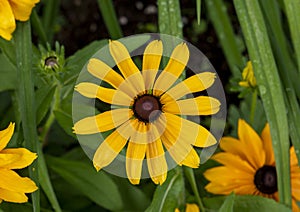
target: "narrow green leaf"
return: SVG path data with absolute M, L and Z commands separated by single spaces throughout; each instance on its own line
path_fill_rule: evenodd
M 58 174 L 72 185 L 82 192 L 84 195 L 88 197 L 97 204 L 109 210 L 117 211 L 122 209 L 123 205 L 122 199 L 118 188 L 114 181 L 107 176 L 103 171 L 98 172 L 94 169 L 92 165 L 82 162 L 58 158 L 47 156 L 46 160 L 49 166 L 52 170 Z
M 16 51 L 17 71 L 17 75 L 19 79 L 18 96 L 20 106 L 19 106 L 21 115 L 22 125 L 24 135 L 25 145 L 26 148 L 33 152 L 38 152 L 38 140 L 36 126 L 36 114 L 34 94 L 34 83 L 32 69 L 32 54 L 31 31 L 30 22 L 29 21 L 25 22 L 17 22 L 17 29 L 15 33 Z M 29 175 L 32 180 L 39 186 L 37 158 L 29 167 Z M 36 212 L 40 212 L 40 196 L 39 189 L 32 194 L 33 206 L 33 210 Z
M 197 21 L 198 25 L 200 25 L 201 15 L 201 0 L 196 0 L 197 14 Z
M 182 203 L 184 196 L 184 181 L 181 168 L 176 168 L 168 173 L 168 175 L 167 179 L 162 185 L 157 187 L 155 191 L 151 205 L 147 208 L 146 212 L 172 212 L 170 211 L 174 212 L 175 208 L 176 208 Z
M 118 39 L 124 36 L 123 35 L 123 34 L 117 18 L 116 14 L 112 0 L 97 0 L 99 8 L 101 12 L 105 24 L 109 34 L 112 39 Z
M 296 55 L 298 67 L 298 73 L 300 73 L 300 48 L 299 50 L 300 42 L 300 12 L 299 14 L 300 8 L 300 0 L 284 0 L 283 3 L 286 11 L 286 15 L 289 23 L 289 27 L 291 34 L 293 44 Z
M 60 110 L 54 110 L 54 113 L 55 117 L 59 124 L 64 130 L 67 134 L 72 136 L 75 137 L 75 135 L 72 131 L 73 123 L 71 114 L 67 113 L 62 110 L 58 109 Z
M 235 199 L 235 194 L 233 193 L 228 196 L 227 197 L 222 205 L 219 210 L 219 212 L 233 212 L 233 208 Z
M 51 87 L 42 87 L 37 91 L 35 95 L 36 103 L 36 112 L 37 124 L 39 124 L 45 116 L 50 107 L 50 105 L 53 99 L 54 94 L 56 89 L 56 85 L 55 85 Z
M 291 206 L 291 196 L 290 179 L 289 172 L 290 174 L 289 161 L 289 142 L 287 118 L 282 89 L 281 82 L 279 78 L 277 69 L 271 48 L 266 28 L 261 10 L 257 1 L 246 1 L 234 0 L 234 5 L 244 34 L 247 47 L 254 68 L 254 72 L 258 83 L 260 93 L 264 106 L 267 118 L 270 125 L 273 146 L 275 155 L 279 196 L 280 202 L 288 206 Z
M 237 42 L 232 25 L 230 21 L 229 15 L 227 13 L 225 2 L 222 0 L 208 0 L 210 1 L 205 1 L 207 10 L 209 14 L 209 17 L 215 29 L 223 51 L 231 71 L 234 77 L 239 78 L 241 75 L 240 69 L 241 71 L 244 67 L 245 63 L 244 63 L 242 54 L 238 45 Z
M 46 26 L 45 31 L 46 31 L 47 39 L 51 44 L 53 39 L 54 33 L 54 26 L 58 12 L 59 12 L 60 0 L 47 0 L 49 1 L 45 1 L 45 4 L 42 18 L 42 22 L 43 26 Z
M 14 40 L 9 41 L 5 40 L 1 37 L 0 38 L 0 45 L 1 55 L 2 53 L 6 55 L 6 56 L 9 60 L 12 65 L 16 66 L 15 48 L 15 44 Z
M 43 25 L 40 19 L 40 18 L 37 13 L 35 7 L 32 12 L 31 19 L 34 32 L 36 32 L 38 37 L 42 43 L 46 46 L 47 42 L 48 42 L 46 33 Z
M 16 67 L 12 64 L 5 54 L 3 52 L 1 53 L 0 54 L 0 62 L 1 66 L 0 73 L 1 76 L 0 81 L 0 92 L 6 90 L 14 90 L 16 89 L 17 81 Z

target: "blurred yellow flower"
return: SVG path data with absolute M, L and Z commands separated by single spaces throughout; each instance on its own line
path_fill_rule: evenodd
M 239 194 L 245 194 L 258 195 L 274 199 L 278 202 L 277 175 L 269 125 L 267 123 L 260 136 L 243 120 L 239 120 L 238 125 L 238 139 L 231 137 L 224 137 L 221 139 L 220 146 L 225 152 L 215 154 L 215 155 L 211 158 L 224 165 L 212 168 L 206 171 L 203 175 L 211 182 L 205 187 L 210 193 L 228 195 L 232 192 Z M 293 211 L 299 211 L 296 201 L 300 201 L 300 169 L 293 146 L 290 150 L 290 163 L 293 206 Z
M 16 20 L 22 21 L 26 21 L 29 19 L 32 9 L 39 0 L 0 0 L 0 36 L 7 40 L 9 40 L 12 38 L 12 34 L 14 31 L 16 27 Z
M 185 212 L 200 212 L 200 211 L 199 207 L 195 204 L 186 204 L 186 207 Z M 176 207 L 175 212 L 179 212 L 181 211 L 177 208 Z
M 11 122 L 7 129 L 0 131 L 0 192 L 0 202 L 5 201 L 19 203 L 23 203 L 29 201 L 25 193 L 29 193 L 34 192 L 37 188 L 34 182 L 30 179 L 26 177 L 21 177 L 15 172 L 11 169 L 20 169 L 24 168 L 28 166 L 36 159 L 37 155 L 31 152 L 24 148 L 12 148 L 4 149 L 7 145 L 13 134 L 14 130 L 14 124 Z
M 242 73 L 242 76 L 243 80 L 239 82 L 239 85 L 243 87 L 248 87 L 255 88 L 256 86 L 256 79 L 254 75 L 252 64 L 252 63 L 253 62 L 249 61 L 248 60 L 247 65 L 244 69 Z
M 76 90 L 84 96 L 91 98 L 96 98 L 113 105 L 112 110 L 90 117 L 85 118 L 75 123 L 73 131 L 77 134 L 92 134 L 115 129 L 100 145 L 94 155 L 93 162 L 97 170 L 109 165 L 117 156 L 127 143 L 126 162 L 126 168 L 127 176 L 132 184 L 139 184 L 143 161 L 146 156 L 149 173 L 154 183 L 161 184 L 165 181 L 168 169 L 164 147 L 177 164 L 197 168 L 200 162 L 200 158 L 192 146 L 203 147 L 211 146 L 217 142 L 214 137 L 207 129 L 178 115 L 209 115 L 217 113 L 220 107 L 220 103 L 217 99 L 207 96 L 199 96 L 195 98 L 179 99 L 188 94 L 205 90 L 213 84 L 215 79 L 215 74 L 208 72 L 197 74 L 173 86 L 184 70 L 189 58 L 189 50 L 186 44 L 182 43 L 176 46 L 167 65 L 160 74 L 159 68 L 163 50 L 162 41 L 154 40 L 146 47 L 143 56 L 142 72 L 136 67 L 124 45 L 118 41 L 110 41 L 109 46 L 110 52 L 120 71 L 122 76 L 99 59 L 91 59 L 87 67 L 88 71 L 93 75 L 109 83 L 113 88 L 106 88 L 92 83 L 84 82 L 77 85 Z

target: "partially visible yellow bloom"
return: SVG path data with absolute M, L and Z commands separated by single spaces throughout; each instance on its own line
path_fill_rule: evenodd
M 279 196 L 278 198 L 277 178 L 275 162 L 270 132 L 269 124 L 266 124 L 260 137 L 245 121 L 240 119 L 238 123 L 238 139 L 231 137 L 224 137 L 221 139 L 220 148 L 226 152 L 221 152 L 214 155 L 212 159 L 224 165 L 212 168 L 206 171 L 203 175 L 211 182 L 205 187 L 210 193 L 228 195 L 232 192 L 243 195 L 249 194 L 253 195 L 257 195 L 274 199 L 278 202 Z M 296 202 L 300 200 L 300 169 L 293 146 L 290 150 L 290 171 L 292 191 L 292 203 L 294 212 L 300 212 Z
M 252 63 L 253 62 L 249 61 L 248 60 L 247 65 L 244 69 L 242 73 L 242 76 L 243 80 L 239 82 L 239 85 L 243 87 L 250 87 L 252 88 L 256 87 L 256 79 L 254 75 L 252 64 Z
M 96 77 L 109 83 L 114 88 L 108 88 L 85 82 L 78 84 L 75 89 L 84 96 L 90 98 L 97 98 L 114 106 L 111 110 L 79 120 L 73 127 L 75 134 L 93 134 L 115 129 L 100 145 L 96 151 L 93 160 L 95 168 L 99 170 L 109 165 L 117 156 L 122 149 L 127 145 L 126 158 L 126 172 L 131 184 L 139 184 L 142 171 L 143 160 L 146 158 L 150 176 L 155 184 L 162 184 L 166 179 L 168 166 L 165 156 L 165 149 L 177 164 L 197 168 L 200 163 L 200 159 L 193 146 L 200 147 L 207 147 L 216 143 L 216 139 L 208 130 L 197 123 L 186 119 L 184 115 L 211 115 L 217 113 L 221 107 L 218 99 L 207 96 L 200 96 L 193 98 L 181 99 L 188 94 L 206 90 L 215 82 L 215 73 L 205 72 L 194 75 L 177 84 L 175 83 L 184 70 L 189 59 L 189 47 L 184 43 L 177 45 L 173 51 L 168 63 L 160 74 L 159 69 L 163 51 L 162 41 L 154 40 L 146 48 L 143 55 L 142 71 L 134 64 L 126 47 L 120 41 L 110 41 L 109 46 L 110 52 L 121 73 L 119 74 L 101 60 L 94 58 L 90 59 L 87 68 L 90 73 Z
M 26 177 L 21 177 L 15 172 L 11 169 L 21 169 L 26 167 L 32 163 L 36 159 L 37 155 L 31 152 L 24 148 L 12 148 L 4 149 L 7 145 L 13 134 L 14 130 L 14 124 L 11 122 L 7 129 L 0 131 L 0 204 L 3 200 L 5 201 L 17 203 L 23 203 L 29 201 L 25 193 L 29 193 L 33 192 L 38 189 L 34 182 L 30 179 Z
M 39 0 L 0 0 L 0 36 L 7 40 L 9 40 L 12 38 L 12 34 L 14 31 L 16 27 L 16 20 L 22 21 L 26 21 L 29 19 L 32 9 Z
M 186 207 L 185 212 L 200 212 L 200 211 L 199 207 L 195 204 L 186 204 Z M 177 208 L 176 207 L 175 212 L 179 212 L 181 211 Z

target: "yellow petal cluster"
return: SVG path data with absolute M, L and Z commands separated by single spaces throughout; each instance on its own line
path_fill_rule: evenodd
M 251 61 L 248 61 L 247 64 L 242 73 L 242 81 L 239 82 L 239 85 L 243 87 L 248 87 L 255 88 L 257 84 L 256 83 L 256 79 L 254 75 L 252 63 Z
M 0 36 L 7 40 L 11 40 L 12 36 L 12 34 L 14 31 L 16 27 L 16 20 L 22 21 L 26 21 L 29 19 L 32 9 L 39 0 L 0 0 Z
M 30 179 L 26 177 L 21 177 L 14 171 L 11 169 L 20 169 L 24 168 L 28 166 L 36 159 L 37 155 L 31 152 L 24 148 L 5 148 L 10 140 L 13 134 L 14 130 L 14 124 L 11 122 L 7 129 L 0 131 L 0 193 L 0 202 L 5 201 L 17 203 L 23 203 L 29 201 L 25 193 L 29 193 L 33 192 L 38 189 L 34 182 Z

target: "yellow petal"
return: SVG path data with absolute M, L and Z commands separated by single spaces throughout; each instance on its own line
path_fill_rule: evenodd
M 163 106 L 162 111 L 174 114 L 189 115 L 210 115 L 214 114 L 218 112 L 220 108 L 220 101 L 212 97 L 203 96 L 199 96 L 195 98 L 194 98 L 175 101 L 169 101 L 169 102 L 165 104 L 163 102 Z
M 162 185 L 166 179 L 167 175 L 167 171 L 168 169 L 166 161 L 163 147 L 160 139 L 156 141 L 148 144 L 147 147 L 146 153 L 148 169 L 151 178 L 155 184 L 159 184 Z
M 0 3 L 0 36 L 7 40 L 9 40 L 12 38 L 12 34 L 14 31 L 16 27 L 16 25 L 14 15 L 11 7 L 8 1 L 6 0 L 1 0 Z
M 37 154 L 33 153 L 28 150 L 24 148 L 17 148 L 11 149 L 13 148 L 9 149 L 5 149 L 1 151 L 0 158 L 0 166 L 1 168 L 12 169 L 19 169 L 24 168 L 28 166 L 37 158 Z
M 268 165 L 274 165 L 275 163 L 274 153 L 273 150 L 272 145 L 272 141 L 271 137 L 269 124 L 266 124 L 262 132 L 261 136 L 263 143 L 263 145 L 265 152 L 266 159 L 265 164 Z
M 157 73 L 159 69 L 161 59 L 163 51 L 163 46 L 161 41 L 155 40 L 154 40 L 147 46 L 144 52 L 143 57 L 143 64 L 142 73 L 145 84 L 145 88 L 148 90 L 152 88 Z
M 255 168 L 259 168 L 263 166 L 265 162 L 265 153 L 261 139 L 251 126 L 247 124 L 244 120 L 240 119 L 238 122 L 238 135 L 239 139 L 246 150 L 247 152 L 246 156 L 250 164 Z
M 98 171 L 104 167 L 110 164 L 117 156 L 122 149 L 123 149 L 127 142 L 128 138 L 125 138 L 118 133 L 116 130 L 110 134 L 100 145 L 97 149 L 94 155 L 93 160 L 94 165 L 97 170 Z
M 107 131 L 113 129 L 117 127 L 131 118 L 132 114 L 131 110 L 130 110 L 126 108 L 122 108 L 120 109 L 116 109 L 104 112 L 95 116 L 93 116 L 82 119 L 75 123 L 73 129 L 75 134 L 95 134 L 95 133 Z
M 198 168 L 200 163 L 200 159 L 196 151 L 192 148 L 188 155 L 185 158 L 181 163 L 183 165 L 193 168 Z
M 180 211 L 177 207 L 174 212 L 180 212 Z
M 161 73 L 157 79 L 154 85 L 154 90 L 164 92 L 168 90 L 174 83 L 182 73 L 189 59 L 189 50 L 186 44 L 184 43 L 180 43 L 182 44 L 177 45 L 173 51 L 170 57 L 170 59 L 167 65 Z
M 90 59 L 88 64 L 87 66 L 87 70 L 93 75 L 101 80 L 103 80 L 107 82 L 113 86 L 114 88 L 118 88 L 119 85 L 124 82 L 124 80 L 121 75 L 120 75 L 116 72 L 110 67 L 107 64 L 100 60 L 93 58 L 91 59 Z
M 5 189 L 10 191 L 26 193 L 32 192 L 36 190 L 37 190 L 37 188 L 34 182 L 30 179 L 26 177 L 20 177 L 18 174 L 11 170 L 4 169 L 0 169 L 0 177 L 1 175 L 0 182 L 0 188 Z
M 199 207 L 195 204 L 186 204 L 186 208 L 185 212 L 200 212 Z
M 0 132 L 0 151 L 4 149 L 6 147 L 12 136 L 14 131 L 15 123 L 10 123 L 8 127 L 5 129 L 1 131 Z
M 213 155 L 212 159 L 226 166 L 226 167 L 230 167 L 234 168 L 239 169 L 250 174 L 252 173 L 254 175 L 256 171 L 247 161 L 242 160 L 239 156 L 226 152 L 221 152 L 214 155 Z
M 174 100 L 176 100 L 188 94 L 196 92 L 202 91 L 210 87 L 214 82 L 216 77 L 216 73 L 207 72 L 203 72 L 205 73 L 200 73 L 192 76 L 179 83 L 166 92 L 161 98 L 161 101 L 165 102 L 169 101 L 170 98 Z
M 132 98 L 131 98 L 126 94 L 119 90 L 111 89 L 102 87 L 92 83 L 83 82 L 74 87 L 76 91 L 77 91 L 84 96 L 90 98 L 97 98 L 107 103 L 112 104 L 125 106 L 129 106 L 133 100 Z
M 28 201 L 28 197 L 23 193 L 17 192 L 12 191 L 0 188 L 0 199 L 8 202 L 20 203 L 24 203 Z
M 139 184 L 142 170 L 143 159 L 144 159 L 147 147 L 147 144 L 141 144 L 130 142 L 129 141 L 126 153 L 126 170 L 127 176 L 129 180 L 132 184 Z
M 16 20 L 25 21 L 26 21 L 29 19 L 32 9 L 35 5 L 35 4 L 39 2 L 39 0 L 9 0 L 11 6 Z

